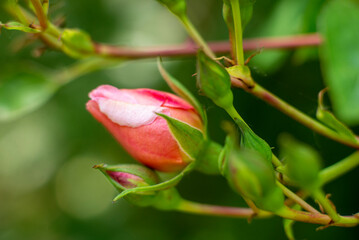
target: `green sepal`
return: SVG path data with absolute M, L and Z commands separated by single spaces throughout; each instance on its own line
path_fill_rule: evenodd
M 160 58 L 158 58 L 157 62 L 158 68 L 163 78 L 171 89 L 174 92 L 181 97 L 191 104 L 197 111 L 200 115 L 204 125 L 204 129 L 208 128 L 207 127 L 207 117 L 203 108 L 197 99 L 193 96 L 191 92 L 182 85 L 182 83 L 175 78 L 166 71 L 163 66 Z
M 238 79 L 242 81 L 249 87 L 254 87 L 255 83 L 251 75 L 251 72 L 249 67 L 245 65 L 237 65 L 230 67 L 226 68 L 227 72 L 233 77 Z
M 166 120 L 169 127 L 171 133 L 178 143 L 182 151 L 189 156 L 192 160 L 196 159 L 198 155 L 202 150 L 204 142 L 205 142 L 204 137 L 202 132 L 196 128 L 193 127 L 188 124 L 183 122 L 176 119 L 160 113 L 155 113 Z
M 232 137 L 229 135 L 228 135 L 225 140 L 225 144 L 220 153 L 218 160 L 218 167 L 221 174 L 224 175 L 227 168 L 228 168 L 228 164 L 229 158 L 231 152 L 234 147 L 235 142 L 234 144 Z
M 285 134 L 280 136 L 279 142 L 281 146 L 280 151 L 281 158 L 283 158 L 285 166 L 284 169 L 285 174 L 293 183 L 302 188 L 310 191 L 317 188 L 319 185 L 319 175 L 321 167 L 321 158 L 317 151 L 310 146 L 306 144 L 297 141 L 288 135 Z
M 182 202 L 182 199 L 180 195 L 176 189 L 172 187 L 172 188 L 167 189 L 159 192 L 158 193 L 156 197 L 156 201 L 154 202 L 153 207 L 154 207 L 161 210 L 173 210 L 177 209 L 178 205 Z
M 72 57 L 77 58 L 81 58 L 86 57 L 94 53 L 95 52 L 95 48 L 90 36 L 90 35 L 83 31 L 78 29 L 66 29 L 62 32 L 61 36 L 61 40 L 63 44 L 62 48 L 65 53 Z
M 0 29 L 3 28 L 10 30 L 16 30 L 28 33 L 40 33 L 41 31 L 41 30 L 34 27 L 30 27 L 23 24 L 19 22 L 11 21 L 6 23 L 1 23 L 0 21 Z
M 323 103 L 323 97 L 324 91 L 319 94 L 318 106 L 316 114 L 317 119 L 319 120 L 332 129 L 339 135 L 343 137 L 347 138 L 353 141 L 354 143 L 358 142 L 355 135 L 350 128 L 345 125 L 345 124 L 338 120 L 334 114 L 328 110 L 326 108 Z
M 270 147 L 268 143 L 257 135 L 243 120 L 239 119 L 234 119 L 234 120 L 239 127 L 241 131 L 241 147 L 246 148 L 259 153 L 261 156 L 269 162 L 271 162 L 272 158 L 272 152 Z
M 220 174 L 218 163 L 218 160 L 222 151 L 222 146 L 219 144 L 215 142 L 208 140 L 203 144 L 202 150 L 197 157 L 196 162 L 195 169 L 203 173 L 207 174 L 216 175 Z
M 197 83 L 199 88 L 202 93 L 212 100 L 215 104 L 224 109 L 231 107 L 233 103 L 233 94 L 231 90 L 231 82 L 230 77 L 227 71 L 215 61 L 208 56 L 201 50 L 197 53 Z
M 156 0 L 160 3 L 166 7 L 175 15 L 180 18 L 182 18 L 186 16 L 187 5 L 186 4 L 186 0 Z
M 113 199 L 113 201 L 116 201 L 128 195 L 129 194 L 135 193 L 137 194 L 141 192 L 161 191 L 164 190 L 171 188 L 177 185 L 186 173 L 187 173 L 193 170 L 194 166 L 194 162 L 192 162 L 178 174 L 174 177 L 168 180 L 154 185 L 141 187 L 131 188 L 133 189 L 128 189 L 122 192 Z

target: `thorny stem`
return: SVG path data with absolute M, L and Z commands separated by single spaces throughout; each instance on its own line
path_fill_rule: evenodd
M 276 212 L 277 215 L 287 219 L 303 222 L 318 224 L 325 225 L 338 226 L 347 227 L 351 227 L 355 226 L 359 224 L 359 218 L 355 216 L 341 216 L 338 222 L 333 223 L 331 218 L 327 215 L 319 213 L 311 213 L 300 211 L 295 210 L 288 207 L 285 207 L 280 210 Z
M 239 87 L 259 98 L 266 102 L 305 126 L 314 131 L 333 140 L 343 144 L 354 148 L 359 149 L 359 143 L 347 138 L 342 136 L 314 119 L 303 113 L 264 88 L 257 84 L 252 88 L 248 88 L 240 82 L 232 79 L 232 86 Z
M 174 210 L 189 213 L 204 215 L 217 216 L 239 218 L 264 218 L 272 216 L 272 213 L 260 210 L 256 214 L 252 209 L 248 208 L 229 207 L 225 206 L 210 205 L 206 204 L 198 203 L 186 200 L 182 200 Z M 319 213 L 312 213 L 294 210 L 287 207 L 285 207 L 274 214 L 287 219 L 291 219 L 297 221 L 325 225 L 349 227 L 355 226 L 359 224 L 359 218 L 352 216 L 341 216 L 338 222 L 332 224 L 332 219 L 327 215 Z
M 243 45 L 242 27 L 241 18 L 240 5 L 239 0 L 230 0 L 232 6 L 232 10 L 234 25 L 235 32 L 234 36 L 235 40 L 236 63 L 239 65 L 244 65 Z

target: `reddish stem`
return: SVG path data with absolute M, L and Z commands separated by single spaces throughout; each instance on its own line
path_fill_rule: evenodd
M 194 43 L 188 42 L 178 45 L 174 45 L 154 47 L 147 47 L 137 48 L 113 46 L 97 43 L 95 43 L 95 50 L 97 54 L 110 57 L 119 58 L 128 58 L 132 59 L 143 58 L 150 58 L 159 56 L 163 57 L 180 56 L 191 56 L 197 54 L 198 47 Z M 272 49 L 288 49 L 300 47 L 315 46 L 322 44 L 322 37 L 317 33 L 312 34 L 300 35 L 293 36 L 281 37 L 260 38 L 245 39 L 243 43 L 243 47 L 245 51 L 263 48 Z M 226 41 L 222 41 L 220 42 L 211 42 L 209 45 L 213 52 L 222 54 L 230 52 L 231 48 L 230 42 Z

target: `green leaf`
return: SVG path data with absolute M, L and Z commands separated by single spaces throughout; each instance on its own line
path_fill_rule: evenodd
M 258 37 L 274 37 L 287 36 L 297 34 L 302 32 L 302 28 L 304 15 L 303 13 L 308 5 L 312 2 L 308 0 L 280 0 L 279 2 L 275 3 L 276 5 L 268 18 L 263 26 L 257 34 Z M 272 73 L 276 71 L 285 63 L 287 58 L 290 54 L 290 51 L 286 50 L 270 50 L 265 49 L 261 53 L 251 60 L 251 64 L 255 66 L 266 73 Z
M 197 156 L 202 149 L 204 141 L 204 137 L 201 131 L 189 125 L 188 124 L 178 120 L 170 117 L 164 114 L 156 113 L 160 116 L 166 120 L 172 134 L 180 146 L 183 151 L 190 157 L 194 160 L 198 157 Z
M 58 86 L 53 82 L 43 75 L 36 73 L 17 70 L 19 72 L 11 74 L 6 76 L 0 80 L 0 121 L 8 121 L 14 119 L 32 111 L 36 109 L 45 103 L 54 93 Z
M 198 101 L 191 93 L 191 92 L 186 89 L 181 83 L 181 82 L 176 79 L 165 70 L 162 64 L 161 59 L 158 59 L 157 64 L 158 64 L 158 68 L 162 76 L 168 85 L 172 90 L 172 91 L 183 98 L 193 106 L 201 116 L 202 120 L 206 120 L 206 116 L 204 112 L 203 108 Z
M 27 26 L 21 23 L 13 21 L 10 22 L 6 23 L 1 23 L 0 21 L 0 30 L 1 28 L 2 27 L 9 30 L 16 30 L 28 33 L 40 33 L 41 31 L 41 30 L 36 28 Z
M 176 15 L 177 17 L 182 18 L 186 16 L 186 8 L 187 8 L 186 4 L 186 0 L 156 0 L 160 3 L 169 9 L 172 13 Z
M 92 41 L 90 36 L 85 32 L 81 30 L 75 29 L 65 29 L 61 35 L 61 40 L 63 43 L 63 51 L 70 56 L 76 58 L 80 58 L 85 57 L 92 54 L 95 50 L 94 45 Z
M 318 27 L 320 32 L 325 40 L 320 49 L 320 56 L 322 68 L 326 83 L 329 88 L 329 92 L 333 105 L 334 112 L 341 120 L 350 125 L 359 124 L 359 34 L 358 28 L 359 24 L 359 5 L 353 1 L 347 0 L 334 0 L 327 3 L 320 16 Z
M 257 0 L 240 0 L 241 19 L 242 25 L 242 29 L 244 30 L 247 25 L 248 24 L 252 17 L 253 11 L 253 7 L 256 1 Z M 223 0 L 224 4 L 223 9 L 223 16 L 228 28 L 232 34 L 234 32 L 233 19 L 231 7 L 230 0 Z
M 317 119 L 324 123 L 326 125 L 331 128 L 335 131 L 341 136 L 345 137 L 353 141 L 353 142 L 357 142 L 355 134 L 343 123 L 337 119 L 333 113 L 327 110 L 323 104 L 323 98 L 322 100 L 323 94 L 319 94 L 318 108 L 317 109 L 316 115 Z

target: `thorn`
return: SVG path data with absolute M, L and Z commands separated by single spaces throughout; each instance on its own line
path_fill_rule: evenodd
M 230 66 L 232 66 L 236 65 L 234 60 L 231 59 L 225 56 L 220 56 L 222 57 L 214 58 L 214 60 L 218 61 L 223 60 L 230 64 L 232 65 Z
M 334 223 L 331 219 L 331 223 L 330 221 L 327 225 L 318 227 L 317 229 L 316 227 L 316 231 L 320 231 L 328 228 L 334 225 L 332 224 Z
M 251 60 L 257 55 L 261 53 L 262 53 L 263 49 L 264 48 L 261 48 L 259 49 L 247 58 L 244 64 L 244 65 L 248 65 Z
M 321 204 L 316 200 L 315 201 L 318 205 L 320 209 L 320 210 L 324 215 L 325 212 Z
M 258 214 L 258 213 L 255 212 L 249 216 L 247 220 L 248 223 L 250 224 L 252 222 L 253 218 L 254 218 L 259 215 Z

